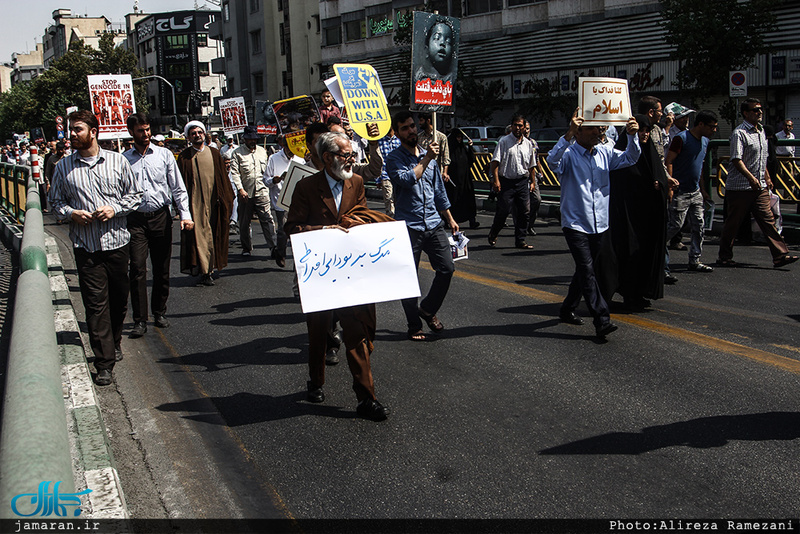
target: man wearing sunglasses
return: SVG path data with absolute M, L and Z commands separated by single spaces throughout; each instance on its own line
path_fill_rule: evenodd
M 772 255 L 774 268 L 781 267 L 799 260 L 798 256 L 790 254 L 784 240 L 775 227 L 774 217 L 770 208 L 769 190 L 773 187 L 766 165 L 768 156 L 767 143 L 762 124 L 763 110 L 760 101 L 755 98 L 747 98 L 742 103 L 740 108 L 744 120 L 732 133 L 730 139 L 730 162 L 726 187 L 727 215 L 720 240 L 719 256 L 716 265 L 723 267 L 734 267 L 738 265 L 733 259 L 733 243 L 743 219 L 751 212 L 765 237 Z

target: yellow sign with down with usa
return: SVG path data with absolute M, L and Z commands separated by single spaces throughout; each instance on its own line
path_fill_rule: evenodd
M 334 71 L 344 100 L 348 118 L 353 129 L 360 137 L 372 140 L 383 138 L 391 128 L 391 120 L 385 95 L 377 73 L 371 65 L 363 64 L 334 64 Z M 379 130 L 376 136 L 374 127 L 368 132 L 368 125 L 375 124 Z

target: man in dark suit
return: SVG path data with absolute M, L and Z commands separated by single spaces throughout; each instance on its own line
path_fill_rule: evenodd
M 353 174 L 354 154 L 348 137 L 340 133 L 325 133 L 320 136 L 316 145 L 316 152 L 324 167 L 321 171 L 300 181 L 293 194 L 285 228 L 287 234 L 324 229 L 347 230 L 340 225 L 343 215 L 356 206 L 367 206 L 362 177 Z M 376 328 L 376 313 L 374 303 L 306 314 L 309 342 L 309 369 L 310 379 L 307 383 L 308 400 L 312 402 L 323 402 L 325 397 L 322 387 L 325 381 L 325 357 L 328 347 L 327 334 L 334 311 L 340 321 L 348 364 L 353 376 L 353 387 L 358 401 L 357 414 L 362 417 L 376 421 L 385 420 L 390 410 L 382 405 L 376 399 L 370 364 L 370 360 Z

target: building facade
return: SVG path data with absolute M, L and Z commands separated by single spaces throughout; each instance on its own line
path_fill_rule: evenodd
M 12 86 L 23 81 L 28 81 L 34 78 L 40 74 L 45 70 L 43 63 L 43 47 L 42 43 L 37 43 L 34 51 L 27 53 L 13 53 L 12 57 L 10 77 L 10 82 Z
M 53 63 L 67 52 L 71 43 L 78 40 L 83 40 L 85 44 L 94 48 L 98 48 L 100 37 L 105 33 L 113 33 L 115 46 L 126 40 L 124 32 L 114 30 L 109 20 L 105 16 L 95 17 L 73 15 L 70 9 L 58 9 L 52 12 L 53 22 L 45 31 L 43 38 L 43 63 L 45 69 L 49 68 Z
M 139 66 L 149 76 L 158 76 L 167 80 L 174 87 L 175 99 L 173 103 L 171 86 L 156 77 L 147 81 L 147 93 L 150 106 L 150 114 L 154 130 L 166 133 L 178 123 L 183 123 L 193 118 L 202 117 L 206 119 L 213 113 L 213 99 L 221 96 L 225 81 L 224 76 L 211 72 L 211 63 L 222 54 L 222 43 L 209 36 L 209 28 L 220 12 L 199 10 L 150 14 L 135 22 L 132 42 Z

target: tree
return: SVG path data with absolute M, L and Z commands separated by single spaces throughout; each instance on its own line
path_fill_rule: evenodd
M 487 82 L 478 80 L 475 75 L 475 68 L 463 63 L 459 67 L 457 79 L 457 110 L 459 118 L 463 118 L 468 123 L 486 124 L 490 122 L 494 112 L 502 108 L 501 99 L 508 88 L 503 80 L 499 79 Z
M 709 1 L 687 0 L 662 0 L 663 10 L 663 26 L 667 31 L 666 42 L 676 48 L 671 56 L 681 62 L 675 85 L 694 99 L 702 102 L 719 93 L 728 86 L 727 80 L 729 71 L 743 69 L 752 65 L 756 56 L 769 50 L 764 40 L 764 35 L 775 28 L 776 18 L 773 11 L 782 0 L 717 0 Z
M 557 117 L 562 120 L 565 116 L 569 117 L 575 108 L 576 96 L 559 94 L 559 86 L 557 80 L 551 81 L 545 78 L 526 81 L 523 85 L 522 92 L 529 95 L 519 106 L 519 111 L 532 122 L 543 123 L 544 127 L 550 127 L 553 119 Z
M 104 34 L 99 41 L 99 51 L 87 46 L 81 41 L 72 42 L 67 53 L 56 61 L 43 73 L 29 82 L 17 84 L 11 90 L 0 97 L 0 135 L 9 138 L 12 132 L 19 132 L 37 126 L 42 126 L 48 139 L 55 136 L 55 118 L 59 115 L 63 116 L 67 106 L 77 106 L 82 109 L 89 109 L 89 97 L 87 76 L 93 74 L 130 74 L 135 78 L 143 75 L 136 65 L 137 61 L 133 53 L 121 47 L 113 47 L 113 34 Z M 137 110 L 145 112 L 149 109 L 143 82 L 135 82 L 134 88 Z

